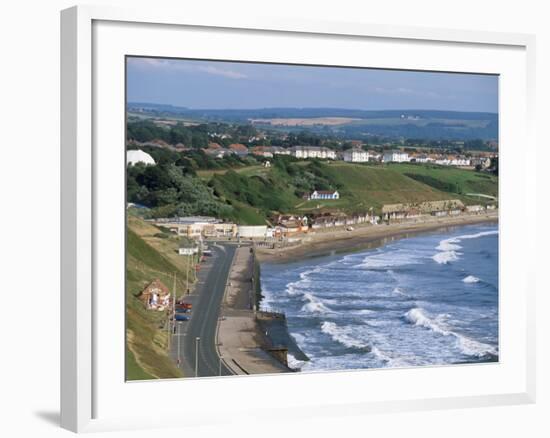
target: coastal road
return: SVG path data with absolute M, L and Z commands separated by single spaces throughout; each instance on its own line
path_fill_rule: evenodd
M 210 244 L 212 254 L 202 266 L 198 276 L 198 283 L 193 295 L 189 295 L 189 300 L 193 305 L 190 321 L 181 323 L 173 337 L 172 350 L 173 357 L 177 359 L 178 350 L 182 360 L 181 364 L 185 377 L 194 377 L 197 364 L 197 377 L 219 376 L 221 363 L 221 375 L 233 375 L 220 360 L 216 346 L 216 336 L 218 320 L 220 315 L 220 310 L 231 265 L 237 246 L 233 244 Z M 198 362 L 194 355 L 198 346 Z M 200 337 L 200 342 L 195 340 Z

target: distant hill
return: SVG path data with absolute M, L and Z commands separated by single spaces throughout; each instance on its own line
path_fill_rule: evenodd
M 329 133 L 352 138 L 367 138 L 371 136 L 418 138 L 441 140 L 498 139 L 498 114 L 485 112 L 468 112 L 406 109 L 373 111 L 337 108 L 270 108 L 248 109 L 193 109 L 169 105 L 146 103 L 128 103 L 128 111 L 132 113 L 142 113 L 155 117 L 177 117 L 203 121 L 237 123 L 250 123 L 254 119 L 255 125 L 276 130 L 293 131 L 307 130 L 315 132 Z M 274 123 L 269 119 L 320 119 L 318 124 L 308 121 L 302 124 L 293 122 L 292 126 L 284 123 Z M 342 118 L 349 119 L 346 123 L 334 125 L 322 122 L 322 118 Z

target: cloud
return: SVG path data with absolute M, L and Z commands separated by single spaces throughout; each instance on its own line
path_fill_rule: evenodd
M 201 72 L 212 75 L 225 77 L 232 79 L 244 79 L 248 77 L 246 74 L 233 70 L 221 67 L 213 63 L 206 63 L 202 61 L 173 60 L 157 58 L 129 58 L 128 62 L 129 64 L 138 68 L 162 70 L 167 71 L 197 72 Z

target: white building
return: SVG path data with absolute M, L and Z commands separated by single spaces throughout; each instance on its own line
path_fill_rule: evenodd
M 291 155 L 291 150 L 289 149 L 278 146 L 272 146 L 271 149 L 273 155 Z
M 435 160 L 435 164 L 449 166 L 470 166 L 471 162 L 468 158 L 464 157 L 446 156 L 447 157 L 440 158 Z
M 198 245 L 194 242 L 185 241 L 181 241 L 180 244 L 178 253 L 180 254 L 178 255 L 185 255 L 189 256 L 192 255 L 197 254 L 199 249 Z
M 368 162 L 369 160 L 369 153 L 366 151 L 362 149 L 356 148 L 352 148 L 354 149 L 346 150 L 343 155 L 344 161 L 349 162 Z
M 143 163 L 147 165 L 156 165 L 155 161 L 152 156 L 147 153 L 143 151 L 138 149 L 139 150 L 127 150 L 127 165 L 134 165 L 138 163 Z
M 393 150 L 391 151 L 387 151 L 384 153 L 383 160 L 385 162 L 408 162 L 410 161 L 408 153 L 397 150 Z
M 237 228 L 237 236 L 240 238 L 264 238 L 268 237 L 268 230 L 267 225 L 258 225 L 254 226 L 240 225 Z
M 413 159 L 418 163 L 429 163 L 434 161 L 434 159 L 429 156 L 425 154 L 420 154 L 422 155 L 418 155 Z
M 304 159 L 312 158 L 327 159 L 337 159 L 336 151 L 333 150 L 326 147 L 308 146 L 295 146 L 291 148 L 292 154 L 294 157 Z
M 340 198 L 339 192 L 337 191 L 326 191 L 316 190 L 309 195 L 309 199 L 314 200 L 336 200 Z

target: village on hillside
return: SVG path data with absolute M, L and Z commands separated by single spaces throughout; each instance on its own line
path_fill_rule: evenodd
M 206 238 L 225 239 L 245 239 L 261 241 L 275 246 L 299 242 L 306 234 L 340 228 L 350 230 L 359 225 L 380 225 L 398 222 L 416 222 L 432 220 L 436 218 L 478 215 L 497 209 L 497 197 L 478 193 L 482 202 L 465 204 L 461 199 L 424 200 L 401 203 L 385 203 L 379 208 L 366 206 L 362 212 L 346 213 L 330 202 L 343 199 L 339 190 L 315 189 L 301 194 L 302 199 L 315 206 L 309 212 L 273 212 L 262 225 L 231 222 L 219 217 L 203 216 L 180 216 L 151 218 L 150 222 L 169 229 L 179 236 L 185 236 L 196 241 L 198 249 L 201 240 Z M 491 172 L 498 161 L 498 151 L 468 151 L 467 155 L 447 152 L 429 152 L 388 145 L 374 149 L 356 140 L 348 140 L 348 149 L 338 151 L 328 147 L 303 145 L 287 147 L 258 145 L 249 147 L 240 143 L 231 143 L 226 147 L 211 141 L 200 153 L 219 161 L 231 156 L 243 158 L 254 157 L 268 170 L 276 157 L 290 157 L 301 161 L 320 160 L 326 162 L 340 162 L 354 164 L 375 164 L 386 165 L 406 163 L 458 168 L 475 172 Z M 167 149 L 184 155 L 189 152 L 197 152 L 181 144 L 171 145 L 159 139 L 147 142 L 129 141 L 131 149 L 127 151 L 127 166 L 140 165 L 153 167 L 156 163 L 152 155 L 141 149 Z M 263 134 L 250 140 L 268 141 L 268 137 Z M 322 204 L 314 205 L 315 201 L 322 201 Z M 223 136 L 227 143 L 229 137 Z M 136 204 L 130 203 L 130 208 Z

